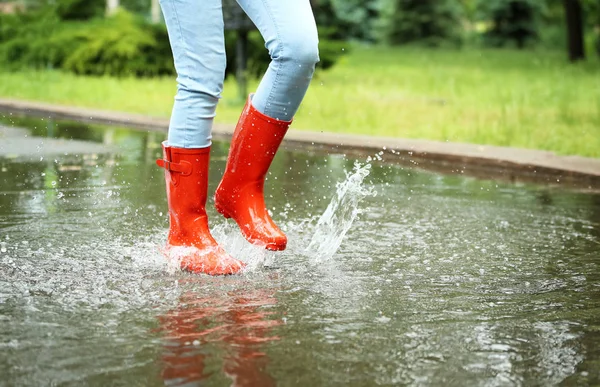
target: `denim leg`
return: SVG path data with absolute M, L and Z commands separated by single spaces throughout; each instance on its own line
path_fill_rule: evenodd
M 253 98 L 252 103 L 257 110 L 266 115 L 281 120 L 290 121 L 296 113 L 312 78 L 315 68 L 315 64 L 319 61 L 318 52 L 318 37 L 316 25 L 309 0 L 236 0 L 256 25 L 263 37 L 272 60 Z
M 177 73 L 177 90 L 169 128 L 168 145 L 183 148 L 203 148 L 211 145 L 211 132 L 217 104 L 222 92 L 226 63 L 224 39 L 224 27 L 221 0 L 159 0 L 167 27 Z

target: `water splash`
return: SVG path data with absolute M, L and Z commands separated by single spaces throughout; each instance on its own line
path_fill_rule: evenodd
M 263 247 L 251 244 L 244 238 L 235 222 L 229 222 L 216 225 L 211 232 L 216 239 L 221 245 L 231 256 L 244 262 L 246 265 L 244 272 L 254 272 L 270 264 L 273 259 L 273 252 L 270 252 Z
M 329 260 L 337 252 L 346 234 L 354 221 L 360 212 L 358 207 L 361 200 L 367 196 L 374 196 L 376 193 L 372 188 L 362 186 L 364 179 L 370 174 L 371 164 L 362 165 L 356 161 L 352 174 L 346 173 L 346 179 L 336 185 L 336 193 L 325 211 L 318 221 L 314 233 L 308 246 L 304 252 L 314 261 L 319 262 Z

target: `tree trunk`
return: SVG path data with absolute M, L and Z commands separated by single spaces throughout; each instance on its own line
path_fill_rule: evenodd
M 568 47 L 569 57 L 572 62 L 585 59 L 584 36 L 584 30 L 582 16 L 582 9 L 580 0 L 563 0 L 565 12 L 568 37 Z
M 114 14 L 118 8 L 119 6 L 119 0 L 107 0 L 106 5 L 106 14 L 109 16 Z
M 151 5 L 151 19 L 152 23 L 156 24 L 160 23 L 161 17 L 161 12 L 159 2 L 159 0 L 152 0 Z

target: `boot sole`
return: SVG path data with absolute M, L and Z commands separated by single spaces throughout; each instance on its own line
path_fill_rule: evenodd
M 271 251 L 282 251 L 286 249 L 286 245 L 281 245 L 274 243 L 266 243 L 263 241 L 256 239 L 250 238 L 242 232 L 243 235 L 248 242 L 254 245 L 264 245 L 265 249 Z M 221 206 L 215 203 L 215 207 L 218 213 L 227 219 L 232 219 L 233 217 Z M 241 227 L 240 230 L 241 232 Z
M 219 213 L 227 219 L 228 219 L 232 218 L 230 214 L 222 207 L 219 205 L 215 203 L 215 207 L 218 213 Z

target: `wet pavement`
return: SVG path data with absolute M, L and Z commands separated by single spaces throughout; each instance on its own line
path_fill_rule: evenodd
M 600 193 L 600 159 L 570 155 L 558 155 L 553 152 L 530 149 L 522 149 L 496 146 L 436 141 L 355 135 L 340 133 L 329 133 L 320 128 L 310 131 L 297 131 L 292 129 L 287 133 L 284 146 L 310 150 L 317 148 L 334 153 L 352 154 L 356 157 L 366 157 L 370 154 L 383 150 L 382 157 L 389 161 L 445 173 L 459 173 L 474 177 L 489 178 L 506 181 L 520 181 L 590 190 Z M 67 119 L 85 123 L 116 125 L 165 133 L 168 127 L 168 119 L 134 114 L 76 107 L 63 106 L 38 102 L 7 99 L 0 99 L 0 112 L 4 112 L 6 116 L 22 114 L 50 119 Z M 214 124 L 213 137 L 219 140 L 229 140 L 234 128 L 233 124 Z
M 336 153 L 282 151 L 277 156 L 266 185 L 267 200 L 275 219 L 289 236 L 289 248 L 281 253 L 267 253 L 248 245 L 233 223 L 218 216 L 209 200 L 209 218 L 215 236 L 232 255 L 252 264 L 244 275 L 218 278 L 182 273 L 171 268 L 159 251 L 168 230 L 163 174 L 153 163 L 160 151 L 161 134 L 65 123 L 5 120 L 9 127 L 25 126 L 29 136 L 85 141 L 90 148 L 117 149 L 118 153 L 75 148 L 49 156 L 33 150 L 30 158 L 0 157 L 0 385 L 283 385 L 451 385 L 598 385 L 600 376 L 600 195 L 521 183 L 516 184 L 425 172 L 379 161 L 381 154 L 358 160 Z M 227 143 L 214 143 L 210 187 L 213 192 L 224 168 Z
M 106 144 L 102 144 L 86 141 L 81 141 L 69 139 L 54 138 L 50 138 L 31 135 L 29 130 L 21 128 L 0 125 L 0 157 L 8 159 L 31 160 L 39 159 L 43 157 L 57 156 L 101 154 L 118 153 L 118 148 Z

